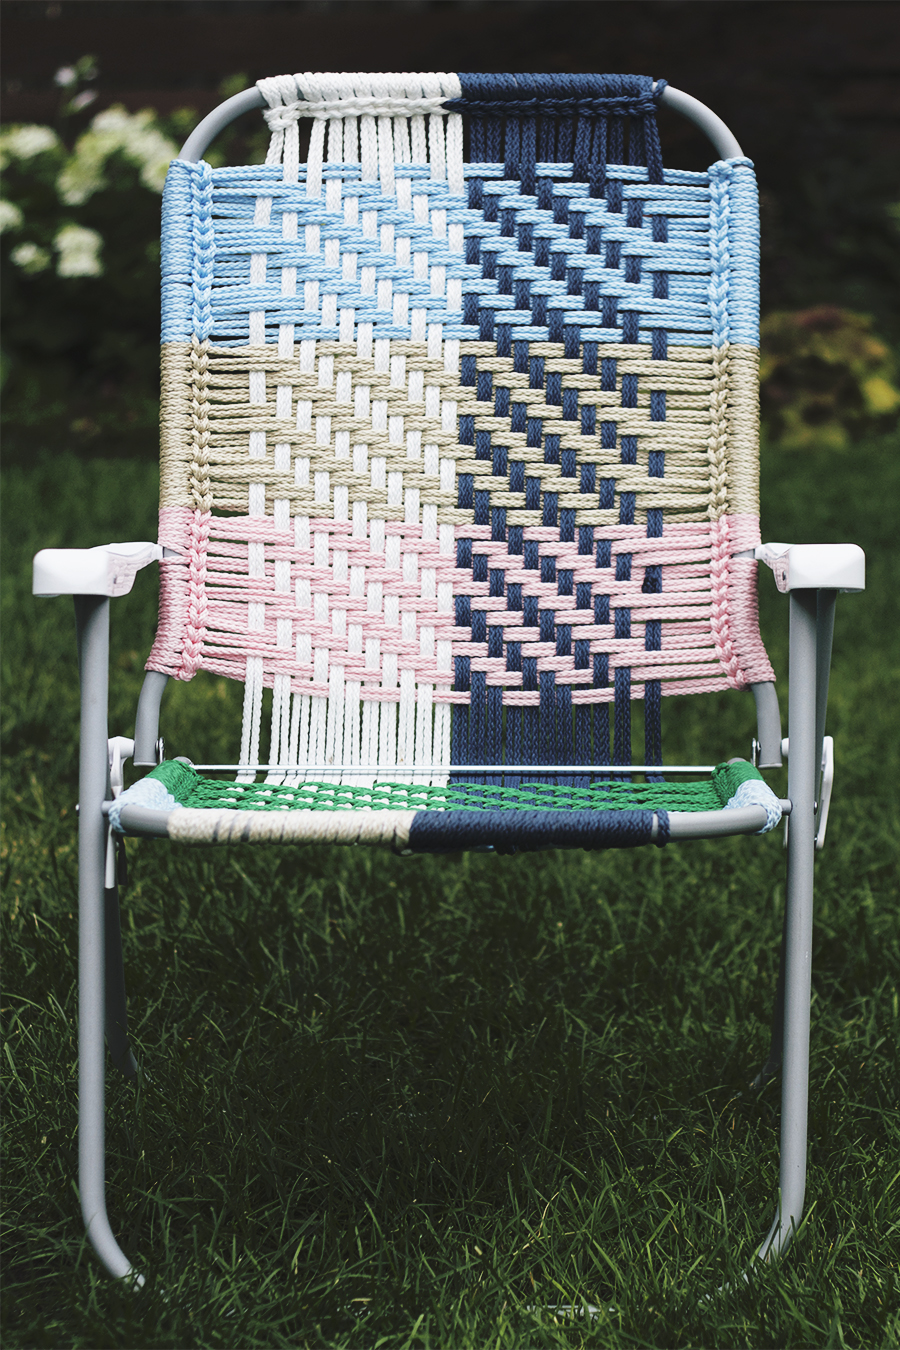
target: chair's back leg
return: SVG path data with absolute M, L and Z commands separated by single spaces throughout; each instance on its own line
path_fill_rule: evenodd
M 817 662 L 815 790 L 818 798 L 820 791 L 825 731 L 836 601 L 837 592 L 832 589 L 817 591 Z
M 127 1007 L 121 936 L 121 925 L 117 886 L 104 891 L 105 931 L 105 1022 L 106 1038 L 113 1064 L 130 1080 L 136 1079 L 137 1066 L 127 1035 Z
M 789 733 L 788 791 L 792 806 L 789 828 L 784 966 L 784 1060 L 782 1084 L 780 1191 L 776 1218 L 757 1257 L 762 1260 L 785 1251 L 801 1221 L 805 1194 L 806 1175 L 813 885 L 815 847 L 817 592 L 799 589 L 790 594 Z
M 151 767 L 157 765 L 157 744 L 159 733 L 160 705 L 169 678 L 166 674 L 155 671 L 148 671 L 145 675 L 140 693 L 136 715 L 133 762 L 136 767 Z
M 89 1239 L 105 1268 L 120 1279 L 133 1274 L 132 1265 L 119 1247 L 108 1222 L 105 1194 L 105 964 L 106 910 L 105 899 L 106 823 L 101 810 L 108 779 L 107 715 L 109 635 L 109 601 L 106 597 L 80 596 L 75 598 L 81 684 L 79 803 L 79 1185 L 82 1212 Z

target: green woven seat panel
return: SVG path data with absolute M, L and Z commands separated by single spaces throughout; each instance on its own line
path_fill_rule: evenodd
M 723 809 L 742 781 L 763 778 L 751 764 L 742 761 L 719 764 L 708 779 L 697 782 L 669 782 L 635 783 L 620 779 L 597 782 L 586 788 L 537 783 L 508 787 L 461 783 L 443 787 L 387 782 L 364 787 L 344 784 L 303 782 L 294 786 L 226 781 L 202 776 L 186 763 L 166 760 L 147 776 L 161 780 L 180 806 L 204 809 L 228 808 L 257 811 L 312 810 L 413 810 L 417 811 L 496 810 L 629 810 L 706 811 Z

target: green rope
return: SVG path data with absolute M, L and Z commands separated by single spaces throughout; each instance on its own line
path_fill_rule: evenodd
M 745 761 L 717 765 L 710 778 L 699 782 L 656 782 L 639 784 L 619 779 L 596 782 L 584 789 L 549 783 L 525 784 L 516 788 L 475 784 L 458 784 L 442 787 L 382 782 L 366 787 L 335 783 L 301 783 L 296 786 L 236 782 L 203 777 L 187 764 L 166 760 L 147 776 L 161 780 L 180 806 L 205 809 L 354 811 L 359 809 L 433 811 L 462 810 L 635 810 L 704 811 L 721 809 L 745 779 L 763 779 L 756 769 Z

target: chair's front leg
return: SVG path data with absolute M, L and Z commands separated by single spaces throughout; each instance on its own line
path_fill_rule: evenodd
M 789 726 L 788 792 L 792 805 L 789 825 L 784 963 L 784 1009 L 780 1189 L 776 1218 L 757 1256 L 764 1260 L 785 1251 L 801 1221 L 805 1194 L 806 1175 L 813 890 L 815 839 L 817 647 L 817 593 L 813 590 L 795 590 L 790 598 Z
M 770 1046 L 766 1061 L 757 1076 L 752 1080 L 751 1087 L 755 1090 L 761 1090 L 777 1073 L 781 1066 L 783 1053 L 784 1016 L 785 951 L 787 928 L 787 913 L 785 912 L 779 951 L 779 959 L 775 998 L 773 1007 Z
M 102 812 L 108 773 L 107 723 L 109 634 L 109 599 L 101 596 L 76 596 L 75 601 L 81 683 L 80 760 L 79 779 L 79 1185 L 82 1211 L 89 1239 L 106 1269 L 120 1279 L 134 1274 L 131 1264 L 119 1247 L 108 1222 L 105 1194 L 105 983 L 106 913 L 105 894 L 106 822 Z

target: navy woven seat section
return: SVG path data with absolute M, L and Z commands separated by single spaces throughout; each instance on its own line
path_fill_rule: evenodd
M 588 850 L 631 847 L 652 842 L 662 845 L 669 840 L 668 812 L 622 811 L 610 812 L 574 810 L 570 812 L 504 812 L 492 811 L 422 812 L 417 814 L 410 827 L 408 848 L 419 853 L 493 846 L 498 853 L 512 853 L 550 848 L 580 848 Z M 656 841 L 652 837 L 654 818 L 658 821 Z

